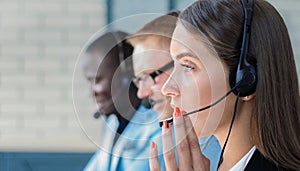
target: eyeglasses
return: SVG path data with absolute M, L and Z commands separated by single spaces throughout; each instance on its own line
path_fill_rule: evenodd
M 140 81 L 142 81 L 145 85 L 150 86 L 154 85 L 155 83 L 155 78 L 161 74 L 174 66 L 174 62 L 172 61 L 162 67 L 148 74 L 146 74 L 140 77 L 137 77 L 133 79 L 133 83 L 139 88 Z

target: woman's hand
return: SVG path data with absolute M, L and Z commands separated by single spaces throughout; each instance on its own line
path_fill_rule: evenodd
M 210 165 L 209 161 L 201 152 L 198 140 L 191 121 L 189 117 L 187 116 L 182 117 L 180 113 L 180 109 L 176 107 L 173 114 L 176 148 L 178 155 L 178 166 L 177 166 L 175 157 L 174 146 L 172 142 L 172 130 L 168 122 L 166 120 L 163 124 L 162 133 L 162 137 L 164 157 L 165 164 L 166 170 L 171 171 L 175 171 L 179 170 L 182 171 L 186 170 L 188 171 L 192 170 L 203 171 L 209 171 Z M 153 142 L 151 142 L 150 155 L 150 169 L 153 171 L 159 171 L 160 169 L 158 158 L 157 145 Z

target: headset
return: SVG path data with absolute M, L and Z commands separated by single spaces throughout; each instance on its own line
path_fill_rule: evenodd
M 115 32 L 111 32 L 116 41 L 117 47 L 118 49 L 119 65 L 121 72 L 120 71 L 121 77 L 121 84 L 126 85 L 130 82 L 132 78 L 131 75 L 133 72 L 132 65 L 128 64 L 128 62 L 132 62 L 132 60 L 130 60 L 126 61 L 126 60 L 128 56 L 126 56 L 125 51 L 127 51 L 127 50 L 124 43 L 125 43 L 125 39 L 128 35 L 127 33 L 119 31 Z M 132 51 L 133 49 L 133 48 L 129 50 Z
M 233 92 L 236 96 L 239 92 L 239 97 L 244 97 L 252 94 L 256 91 L 257 77 L 256 68 L 247 61 L 248 51 L 250 38 L 251 30 L 251 25 L 253 9 L 253 0 L 242 0 L 242 4 L 244 13 L 244 21 L 243 36 L 240 54 L 238 65 L 232 70 L 231 71 L 229 75 L 229 83 L 231 88 L 237 87 L 233 91 Z
M 228 133 L 219 158 L 218 167 L 219 168 L 223 161 L 223 155 L 230 135 L 233 125 L 237 110 L 238 100 L 239 97 L 244 97 L 252 94 L 255 92 L 257 83 L 257 77 L 256 68 L 247 61 L 248 51 L 250 39 L 253 8 L 253 1 L 255 0 L 241 0 L 243 8 L 244 14 L 244 19 L 243 36 L 239 61 L 238 65 L 235 70 L 231 71 L 229 77 L 229 82 L 234 94 L 236 95 L 236 99 L 234 107 L 234 111 L 230 125 Z
M 129 49 L 130 47 L 125 47 L 125 39 L 128 35 L 127 33 L 120 31 L 110 31 L 112 32 L 108 32 L 111 34 L 115 41 L 118 53 L 119 67 L 120 68 L 119 77 L 121 78 L 120 81 L 121 86 L 125 87 L 130 86 L 130 84 L 132 77 L 133 70 L 131 65 L 127 63 L 132 62 L 132 60 L 126 60 L 128 56 L 127 57 L 128 54 L 124 53 L 128 51 L 128 52 L 132 53 L 133 48 Z M 95 119 L 99 118 L 102 113 L 104 113 L 105 108 L 109 106 L 113 103 L 113 96 L 107 103 L 95 113 L 94 112 L 94 117 Z M 115 98 L 119 97 L 123 90 L 119 89 L 115 95 L 114 99 Z

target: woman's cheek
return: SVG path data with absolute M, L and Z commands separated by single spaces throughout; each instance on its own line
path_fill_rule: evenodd
M 194 110 L 195 110 L 201 107 L 201 92 L 201 87 L 198 80 L 193 77 L 189 76 L 185 78 L 187 79 L 183 79 L 183 83 L 181 89 L 181 100 L 182 98 L 181 104 L 183 105 L 183 109 L 186 110 L 187 110 L 187 112 Z

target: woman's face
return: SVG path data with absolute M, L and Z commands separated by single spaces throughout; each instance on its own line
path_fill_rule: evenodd
M 174 31 L 170 49 L 172 58 L 175 62 L 174 69 L 169 78 L 162 88 L 162 92 L 166 95 L 171 97 L 171 107 L 180 107 L 183 112 L 190 112 L 202 108 L 211 104 L 226 94 L 229 89 L 228 80 L 228 68 L 213 51 L 208 48 L 198 35 L 188 32 L 180 22 Z M 198 137 L 211 134 L 228 122 L 229 124 L 232 109 L 234 96 L 232 95 L 219 103 L 215 106 L 207 110 L 191 115 L 190 116 L 193 122 Z

